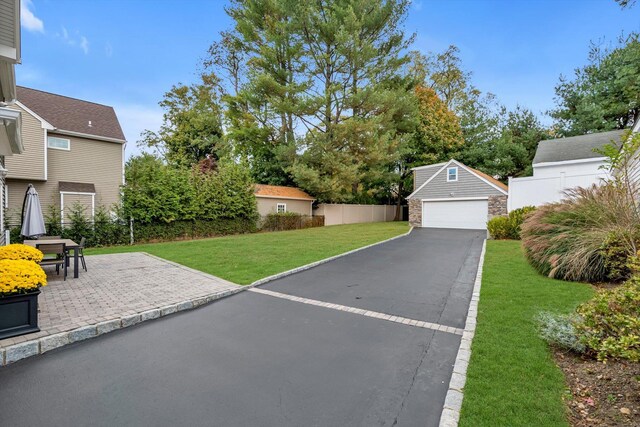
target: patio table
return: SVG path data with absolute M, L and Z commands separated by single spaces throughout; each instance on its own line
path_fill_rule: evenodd
M 64 242 L 66 250 L 72 249 L 74 252 L 74 278 L 79 278 L 79 270 L 78 266 L 79 256 L 79 244 L 70 239 L 47 239 L 45 240 L 24 240 L 24 244 L 35 248 L 37 244 L 63 244 Z

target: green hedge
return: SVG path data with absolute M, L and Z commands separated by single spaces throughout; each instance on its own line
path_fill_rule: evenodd
M 504 239 L 520 240 L 521 227 L 527 215 L 528 214 L 536 209 L 532 206 L 526 206 L 521 208 L 513 210 L 506 216 L 501 216 L 495 217 L 488 221 L 487 226 L 489 232 L 492 238 L 499 240 Z

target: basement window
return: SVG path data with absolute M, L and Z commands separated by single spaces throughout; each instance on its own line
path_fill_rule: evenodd
M 451 167 L 447 169 L 447 182 L 453 182 L 458 180 L 458 168 L 456 167 Z

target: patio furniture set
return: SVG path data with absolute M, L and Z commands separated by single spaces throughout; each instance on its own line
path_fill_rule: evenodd
M 70 263 L 70 252 L 73 251 L 74 267 L 74 278 L 79 278 L 79 262 L 81 262 L 84 270 L 87 271 L 87 269 L 83 251 L 87 240 L 83 236 L 79 244 L 70 239 L 64 239 L 59 236 L 42 236 L 35 240 L 24 240 L 24 244 L 35 248 L 39 250 L 45 255 L 40 264 L 42 267 L 49 266 L 55 266 L 57 275 L 62 267 L 64 279 L 66 281 L 67 273 L 67 269 Z

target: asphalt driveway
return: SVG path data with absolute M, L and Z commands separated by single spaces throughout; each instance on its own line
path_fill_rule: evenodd
M 0 399 L 0 424 L 18 426 L 45 425 L 53 426 L 174 425 L 233 426 L 437 426 L 460 339 L 458 335 L 252 292 L 245 292 L 204 307 L 125 329 L 0 368 L 0 392 L 12 398 Z M 484 233 L 456 230 L 415 230 L 411 235 L 337 260 L 263 286 L 267 290 L 455 327 L 463 327 Z

